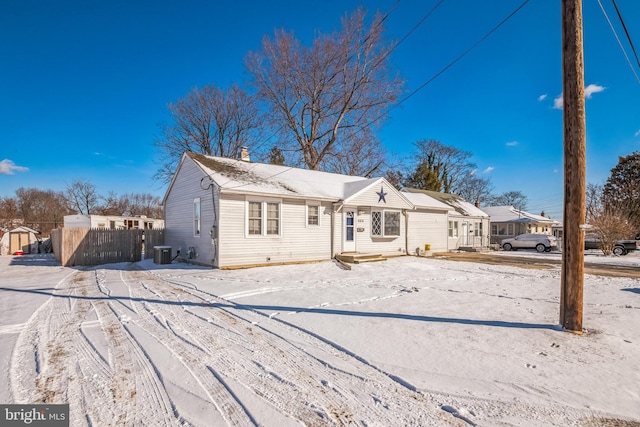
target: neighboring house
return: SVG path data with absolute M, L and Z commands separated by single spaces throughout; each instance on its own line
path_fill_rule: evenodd
M 24 226 L 20 226 L 4 234 L 0 240 L 0 255 L 11 255 L 21 251 L 25 254 L 34 254 L 39 253 L 39 246 L 41 241 L 38 236 L 40 232 Z
M 466 201 L 458 195 L 433 191 L 408 188 L 403 188 L 402 192 L 425 194 L 443 204 L 449 208 L 447 224 L 447 250 L 467 250 L 472 249 L 477 250 L 488 249 L 490 244 L 489 233 L 489 215 L 473 204 Z
M 246 160 L 207 156 L 188 152 L 183 155 L 163 200 L 165 216 L 165 242 L 177 256 L 195 263 L 223 268 L 267 264 L 328 260 L 341 253 L 376 253 L 385 256 L 414 253 L 415 248 L 431 242 L 445 249 L 441 242 L 432 237 L 440 233 L 429 230 L 422 235 L 407 230 L 415 218 L 414 205 L 405 194 L 398 191 L 383 178 L 364 178 L 282 166 L 250 162 Z M 441 207 L 429 208 L 425 198 L 423 209 L 426 215 L 438 215 L 437 227 L 446 230 L 446 211 Z
M 164 228 L 164 220 L 148 218 L 144 215 L 136 216 L 114 216 L 92 215 L 66 215 L 64 218 L 64 227 L 71 228 L 90 228 L 123 229 L 160 229 Z
M 517 209 L 512 206 L 494 206 L 492 207 L 482 207 L 481 209 L 490 216 L 491 228 L 491 243 L 498 244 L 504 239 L 526 233 L 545 234 L 553 235 L 560 222 L 551 219 L 541 215 L 536 215 Z
M 408 224 L 408 234 L 407 239 L 408 253 L 418 255 L 429 251 L 440 252 L 449 250 L 449 244 L 447 234 L 447 220 L 450 207 L 427 194 L 420 192 L 407 191 L 410 189 L 404 189 L 400 192 L 414 205 L 414 209 L 407 212 Z

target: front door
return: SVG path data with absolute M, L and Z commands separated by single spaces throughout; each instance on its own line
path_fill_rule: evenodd
M 465 246 L 468 246 L 469 242 L 468 233 L 469 225 L 466 221 L 462 223 L 462 233 L 463 243 L 461 243 Z
M 343 248 L 343 252 L 356 252 L 355 238 L 356 210 L 344 210 L 344 221 Z

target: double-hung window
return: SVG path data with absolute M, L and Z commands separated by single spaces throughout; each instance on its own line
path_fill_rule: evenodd
M 281 202 L 259 201 L 248 201 L 246 206 L 247 218 L 247 235 L 252 236 L 275 236 L 280 235 L 281 227 Z
M 248 235 L 262 235 L 262 202 L 248 202 Z
M 310 226 L 315 226 L 319 225 L 319 206 L 317 205 L 307 205 L 307 225 Z
M 266 229 L 267 235 L 280 235 L 280 203 L 266 203 L 266 221 L 267 225 Z
M 371 235 L 378 237 L 396 237 L 400 236 L 400 211 L 386 210 L 381 211 L 371 211 Z
M 458 221 L 448 221 L 448 236 L 454 238 L 458 237 Z

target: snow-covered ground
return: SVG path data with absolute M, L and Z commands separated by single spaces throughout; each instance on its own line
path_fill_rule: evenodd
M 584 333 L 581 337 L 558 328 L 560 269 L 539 270 L 411 257 L 394 258 L 383 262 L 354 265 L 351 272 L 332 262 L 223 271 L 180 264 L 156 265 L 149 260 L 134 264 L 115 264 L 89 268 L 61 268 L 48 256 L 31 255 L 20 257 L 0 257 L 0 384 L 0 403 L 70 403 L 72 426 L 136 425 L 261 426 L 326 425 L 412 426 L 560 426 L 639 425 L 628 420 L 640 421 L 640 283 L 637 279 L 585 276 Z M 585 256 L 605 263 L 640 265 L 640 256 L 605 257 L 590 253 Z M 521 251 L 501 256 L 557 256 Z

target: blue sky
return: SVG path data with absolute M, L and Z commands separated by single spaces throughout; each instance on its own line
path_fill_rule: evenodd
M 320 2 L 274 0 L 270 2 L 220 0 L 146 1 L 79 1 L 11 0 L 3 3 L 0 22 L 0 197 L 12 197 L 20 186 L 62 191 L 74 178 L 94 182 L 100 194 L 138 192 L 163 196 L 166 186 L 151 179 L 157 168 L 153 139 L 159 134 L 158 123 L 167 118 L 167 104 L 185 95 L 193 86 L 241 84 L 246 77 L 242 60 L 248 51 L 259 49 L 262 35 L 272 35 L 275 28 L 291 29 L 304 42 L 311 40 L 316 29 L 326 33 L 338 28 L 340 17 L 362 3 L 354 0 L 328 0 Z M 478 174 L 490 177 L 496 193 L 517 190 L 528 196 L 530 213 L 544 211 L 555 219 L 562 219 L 563 177 L 562 110 L 557 108 L 557 99 L 562 93 L 560 1 L 533 0 L 474 50 L 394 110 L 379 135 L 389 153 L 399 160 L 411 155 L 414 141 L 432 138 L 473 153 L 472 161 L 478 165 Z M 587 132 L 587 182 L 603 184 L 620 157 L 640 149 L 640 85 L 618 44 L 597 0 L 584 0 L 585 82 L 591 95 L 586 102 Z M 524 1 L 520 0 L 447 0 L 392 53 L 391 62 L 406 82 L 408 93 L 418 88 L 475 43 Z M 438 1 L 376 0 L 365 2 L 369 12 L 393 10 L 386 22 L 386 38 L 399 41 Z M 617 0 L 636 49 L 640 49 L 640 1 Z M 610 0 L 601 0 L 638 75 L 639 69 Z

